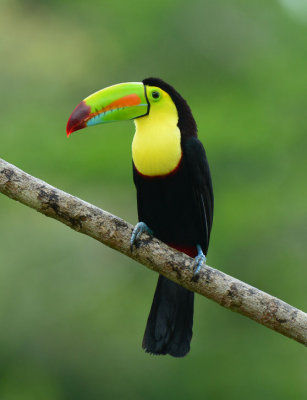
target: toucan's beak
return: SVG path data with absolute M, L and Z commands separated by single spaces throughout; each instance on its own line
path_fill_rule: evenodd
M 123 83 L 111 86 L 101 90 L 91 95 L 82 101 L 73 111 L 68 121 L 66 131 L 68 136 L 73 132 L 89 126 L 101 123 L 135 119 L 136 118 L 147 115 L 149 110 L 149 104 L 146 97 L 145 87 L 143 83 L 135 82 L 131 82 L 127 83 Z

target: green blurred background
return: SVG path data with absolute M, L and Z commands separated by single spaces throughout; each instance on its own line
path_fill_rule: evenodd
M 132 123 L 112 124 L 83 131 L 67 140 L 65 134 L 66 122 L 72 110 L 84 97 L 101 88 L 118 82 L 139 81 L 149 76 L 158 76 L 169 82 L 188 100 L 198 124 L 200 137 L 206 148 L 211 168 L 215 193 L 215 214 L 208 263 L 299 308 L 306 308 L 306 215 L 307 5 L 303 0 L 240 0 L 199 1 L 157 0 L 150 2 L 135 0 L 115 2 L 97 0 L 85 1 L 1 0 L 0 17 L 1 157 L 49 183 L 99 206 L 133 223 L 137 222 L 135 190 L 132 183 L 131 160 Z M 141 341 L 158 276 L 101 244 L 0 195 L 0 400 L 169 399 L 306 399 L 306 353 L 303 346 L 201 297 L 196 297 L 194 333 L 191 353 L 184 359 L 149 356 L 141 350 Z

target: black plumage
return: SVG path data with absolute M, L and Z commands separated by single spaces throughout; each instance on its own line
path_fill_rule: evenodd
M 209 242 L 213 216 L 213 192 L 210 172 L 205 151 L 202 144 L 197 137 L 197 128 L 189 106 L 174 88 L 157 78 L 148 78 L 142 82 L 146 85 L 159 87 L 170 95 L 177 109 L 178 115 L 178 125 L 181 135 L 182 158 L 177 168 L 169 175 L 154 177 L 147 177 L 140 174 L 133 165 L 134 182 L 137 189 L 137 197 L 139 221 L 145 222 L 157 238 L 193 257 L 197 255 L 196 245 L 200 245 L 205 255 L 207 253 Z M 189 291 L 161 276 L 160 275 L 158 282 L 147 324 L 143 341 L 143 346 L 146 351 L 153 354 L 169 354 L 176 357 L 182 357 L 188 353 L 192 336 L 194 293 Z

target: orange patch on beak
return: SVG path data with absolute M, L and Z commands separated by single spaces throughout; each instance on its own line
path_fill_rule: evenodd
M 87 118 L 85 122 L 90 119 L 102 113 L 116 109 L 118 109 L 131 106 L 135 106 L 141 103 L 141 98 L 136 94 L 132 94 L 125 96 L 111 103 L 107 106 L 98 111 L 91 113 L 90 114 Z

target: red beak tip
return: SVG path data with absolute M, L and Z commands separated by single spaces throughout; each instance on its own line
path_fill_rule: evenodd
M 74 130 L 74 127 L 70 124 L 70 120 L 69 120 L 66 127 L 66 134 L 68 138 Z
M 86 120 L 87 120 L 89 116 L 91 111 L 91 107 L 86 105 L 84 101 L 82 101 L 75 109 L 69 118 L 67 125 L 66 130 L 67 137 L 69 137 L 71 133 L 72 133 L 77 130 L 79 130 L 86 127 Z

